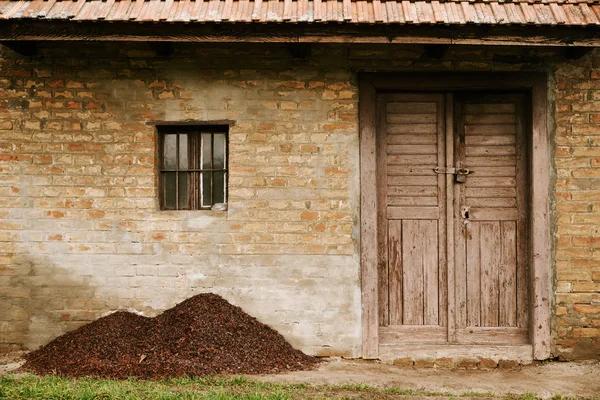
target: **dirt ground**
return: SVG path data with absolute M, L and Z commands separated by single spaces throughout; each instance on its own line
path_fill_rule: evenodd
M 583 397 L 600 399 L 600 360 L 577 362 L 554 362 L 538 365 L 525 366 L 515 370 L 456 370 L 434 369 L 408 369 L 370 361 L 333 359 L 323 362 L 317 370 L 309 371 L 300 371 L 275 375 L 263 375 L 250 378 L 267 382 L 280 383 L 307 383 L 313 385 L 358 385 L 363 384 L 376 387 L 421 390 L 432 392 L 447 392 L 457 394 L 472 392 L 494 393 L 495 395 L 532 393 L 544 398 L 548 398 L 557 395 Z M 10 356 L 0 356 L 0 375 L 13 372 L 23 364 L 20 354 L 14 354 Z
M 22 352 L 16 352 L 9 354 L 0 354 L 0 376 L 9 373 L 13 372 L 19 368 L 19 367 L 25 363 L 22 357 L 25 354 Z
M 577 396 L 600 399 L 600 360 L 581 362 L 554 362 L 543 365 L 524 366 L 517 370 L 454 370 L 432 369 L 407 369 L 374 362 L 345 360 L 333 360 L 322 365 L 315 371 L 301 371 L 278 375 L 263 376 L 259 379 L 270 382 L 289 383 L 305 382 L 315 385 L 323 384 L 332 385 L 355 384 L 366 384 L 371 386 L 421 390 L 459 394 L 467 392 L 491 392 L 495 394 L 511 394 L 534 393 L 541 397 L 547 398 L 559 394 L 565 396 Z

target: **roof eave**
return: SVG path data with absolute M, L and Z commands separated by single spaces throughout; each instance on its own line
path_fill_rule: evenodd
M 500 25 L 388 24 L 349 24 L 267 23 L 263 24 L 245 23 L 144 23 L 96 21 L 77 22 L 68 20 L 6 20 L 0 22 L 0 41 L 122 41 L 236 43 L 245 42 L 316 43 L 378 43 L 423 44 L 509 45 L 518 46 L 579 46 L 594 47 L 600 45 L 600 29 L 595 26 L 578 26 Z

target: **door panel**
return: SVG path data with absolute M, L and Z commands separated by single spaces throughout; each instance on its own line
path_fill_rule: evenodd
M 457 97 L 455 104 L 455 165 L 471 170 L 464 183 L 455 185 L 455 193 L 456 287 L 457 330 L 463 329 L 470 334 L 456 336 L 458 341 L 473 342 L 473 338 L 479 336 L 478 340 L 510 343 L 527 341 L 527 331 L 523 329 L 506 330 L 506 336 L 502 335 L 502 329 L 494 331 L 494 335 L 483 335 L 487 328 L 500 328 L 504 327 L 523 328 L 527 327 L 526 315 L 519 311 L 520 306 L 526 308 L 526 234 L 527 184 L 524 134 L 524 99 L 518 95 L 502 95 L 486 96 L 465 95 Z
M 389 220 L 390 263 L 390 293 L 399 294 L 390 296 L 390 325 L 439 325 L 439 297 L 438 220 Z
M 402 336 L 418 337 L 426 341 L 446 340 L 446 331 L 438 328 L 447 324 L 445 240 L 440 240 L 440 232 L 445 232 L 445 177 L 433 171 L 445 161 L 444 96 L 435 94 L 419 95 L 401 95 L 384 95 L 380 97 L 380 134 L 378 150 L 380 184 L 379 205 L 380 220 L 386 228 L 379 236 L 385 240 L 385 254 L 388 262 L 380 267 L 380 325 L 390 327 L 381 331 L 383 341 L 396 339 Z
M 527 223 L 527 180 L 524 111 L 524 97 L 513 94 L 487 95 L 458 93 L 454 96 L 441 94 L 385 94 L 378 97 L 378 130 L 377 135 L 378 185 L 379 306 L 380 344 L 434 342 L 527 344 Z M 470 173 L 459 183 L 454 181 L 455 168 L 469 169 Z M 452 280 L 448 275 L 448 251 L 452 252 Z M 452 293 L 453 302 L 448 304 L 448 290 Z M 446 237 L 454 238 L 447 249 Z M 446 132 L 446 120 L 453 131 Z

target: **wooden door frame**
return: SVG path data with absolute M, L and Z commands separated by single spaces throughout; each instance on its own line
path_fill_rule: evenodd
M 378 257 L 377 178 L 377 120 L 377 93 L 396 91 L 410 91 L 419 92 L 436 91 L 440 92 L 478 90 L 508 90 L 528 93 L 531 100 L 531 117 L 532 137 L 528 139 L 530 148 L 529 165 L 531 180 L 530 207 L 529 306 L 530 333 L 534 359 L 541 360 L 550 357 L 550 311 L 551 285 L 549 204 L 550 196 L 550 147 L 548 127 L 547 78 L 546 73 L 432 73 L 361 73 L 359 79 L 360 183 L 361 202 L 360 221 L 361 230 L 360 251 L 362 302 L 362 357 L 370 359 L 378 358 L 379 352 L 378 289 Z

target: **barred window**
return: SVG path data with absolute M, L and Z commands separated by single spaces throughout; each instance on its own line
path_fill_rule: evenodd
M 211 209 L 215 204 L 227 202 L 227 157 L 228 145 L 227 141 L 228 127 L 224 126 L 178 126 L 168 127 L 160 126 L 159 131 L 159 167 L 160 173 L 159 182 L 160 204 L 161 210 L 190 210 Z

